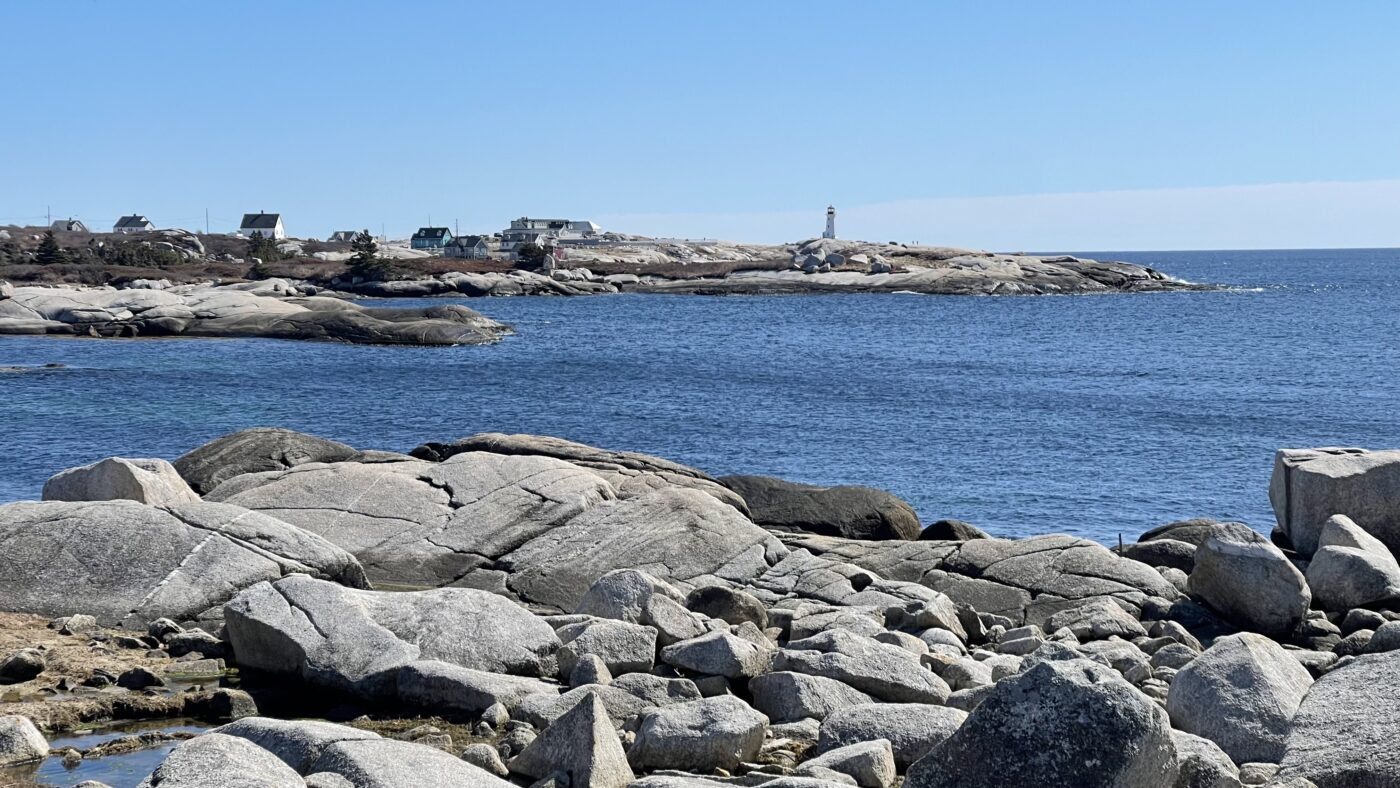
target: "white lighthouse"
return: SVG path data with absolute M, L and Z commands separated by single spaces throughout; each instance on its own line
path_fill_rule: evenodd
M 834 206 L 828 206 L 826 214 L 826 226 L 824 231 L 822 237 L 826 239 L 836 239 L 835 221 L 836 211 Z

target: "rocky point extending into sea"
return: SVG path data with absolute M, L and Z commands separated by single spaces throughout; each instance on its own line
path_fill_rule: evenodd
M 143 786 L 601 786 L 605 788 L 978 786 L 1365 787 L 1400 785 L 1400 452 L 1351 449 L 1280 450 L 1269 491 L 1279 521 L 1270 539 L 1242 524 L 1197 519 L 1160 526 L 1119 550 L 1063 534 L 1004 540 L 952 519 L 925 526 L 905 502 L 864 487 L 818 488 L 765 477 L 718 477 L 660 458 L 529 435 L 486 434 L 421 445 L 406 454 L 365 449 L 285 430 L 255 429 L 224 436 L 175 460 L 111 458 L 55 474 L 38 501 L 0 505 L 0 769 L 48 758 L 111 758 L 98 748 L 51 753 L 45 737 L 108 718 L 196 717 L 221 726 L 201 734 L 149 734 L 129 746 L 174 746 Z
M 0 285 L 0 334 L 45 334 L 104 337 L 255 337 L 334 340 L 357 343 L 445 345 L 491 343 L 509 330 L 461 305 L 400 309 L 354 306 L 349 299 L 369 297 L 588 295 L 625 292 L 724 295 L 754 295 L 859 292 L 955 295 L 1018 295 L 1128 293 L 1205 289 L 1141 265 L 1057 256 L 1012 255 L 939 247 L 909 247 L 823 239 L 786 246 L 658 243 L 574 250 L 569 267 L 542 271 L 449 272 L 389 279 L 364 279 L 345 274 L 318 280 L 271 278 L 249 282 L 176 284 L 164 279 L 123 279 L 120 287 Z M 588 264 L 619 273 L 596 274 Z

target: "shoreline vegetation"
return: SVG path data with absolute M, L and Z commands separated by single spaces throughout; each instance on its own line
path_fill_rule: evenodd
M 369 344 L 458 345 L 492 343 L 511 330 L 465 307 L 450 305 L 399 309 L 350 305 L 350 299 L 447 296 L 466 297 L 632 293 L 711 295 L 787 295 L 843 292 L 954 295 L 1026 295 L 1132 293 L 1214 289 L 1172 278 L 1147 266 L 1064 256 L 1038 256 L 825 239 L 783 246 L 627 238 L 606 244 L 568 249 L 565 260 L 535 256 L 527 270 L 519 260 L 446 258 L 396 246 L 380 247 L 366 235 L 361 248 L 349 251 L 344 243 L 251 240 L 167 230 L 135 235 L 43 232 L 0 230 L 0 334 L 44 334 L 99 337 L 203 336 L 329 340 Z
M 541 436 L 488 433 L 420 445 L 406 453 L 370 450 L 283 429 L 252 429 L 220 437 L 174 460 L 110 458 L 53 475 L 39 500 L 0 504 L 0 765 L 22 773 L 47 757 L 83 762 L 85 751 L 50 750 L 45 736 L 116 719 L 189 717 L 222 726 L 201 734 L 153 732 L 113 747 L 174 746 L 145 784 L 215 785 L 256 774 L 258 785 L 508 786 L 538 784 L 648 788 L 891 786 L 1276 786 L 1332 788 L 1400 784 L 1400 708 L 1391 701 L 1400 676 L 1399 451 L 1280 449 L 1268 490 L 1278 520 L 1270 538 L 1242 524 L 1199 519 L 1169 523 L 1115 548 L 1061 534 L 1006 540 L 954 519 L 926 523 L 895 495 L 865 487 L 821 488 L 757 476 L 719 478 L 661 458 Z

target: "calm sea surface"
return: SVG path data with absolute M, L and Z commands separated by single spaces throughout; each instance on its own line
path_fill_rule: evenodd
M 1242 519 L 1265 531 L 1273 523 L 1265 491 L 1275 448 L 1320 445 L 1400 446 L 1400 250 L 1100 253 L 1101 257 L 1146 263 L 1185 279 L 1232 286 L 1223 292 L 1067 297 L 943 297 L 904 295 L 749 297 L 643 296 L 463 300 L 473 308 L 517 327 L 519 334 L 489 348 L 392 348 L 255 340 L 100 341 L 0 336 L 0 366 L 63 363 L 67 369 L 0 376 L 0 501 L 37 498 L 44 478 L 61 469 L 113 455 L 173 457 L 222 433 L 251 426 L 280 425 L 339 439 L 360 447 L 398 450 L 481 431 L 545 433 L 608 447 L 651 452 L 714 472 L 770 474 L 818 484 L 857 483 L 886 488 L 909 500 L 926 520 L 956 516 L 1003 535 L 1065 532 L 1110 541 L 1172 519 L 1199 516 Z

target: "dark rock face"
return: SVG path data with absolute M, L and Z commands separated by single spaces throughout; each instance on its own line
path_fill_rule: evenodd
M 1207 518 L 1195 518 L 1187 520 L 1177 521 L 1158 526 L 1143 533 L 1138 539 L 1138 543 L 1145 543 L 1157 540 L 1172 540 L 1185 543 L 1197 547 L 1216 531 L 1221 524 L 1218 520 Z
M 922 540 L 943 541 L 965 541 L 975 539 L 992 538 L 986 532 L 974 525 L 956 519 L 943 519 L 935 522 L 923 529 L 918 538 Z
M 185 454 L 175 461 L 175 468 L 190 486 L 201 495 L 208 493 L 224 481 L 242 474 L 284 470 L 311 462 L 329 463 L 352 460 L 358 452 L 349 445 L 281 428 L 254 428 L 224 435 Z
M 1017 677 L 1000 681 L 957 731 L 911 767 L 905 785 L 909 788 L 1041 788 L 1052 785 L 1072 785 L 1084 788 L 1130 788 L 1173 784 L 1179 771 L 1167 713 L 1108 668 L 1083 660 L 1041 662 Z
M 917 515 L 908 504 L 888 492 L 860 486 L 818 487 L 765 476 L 730 476 L 719 479 L 723 484 L 743 497 L 756 524 L 772 530 L 800 532 L 857 539 L 879 540 L 888 539 L 914 540 L 919 538 L 922 528 Z

